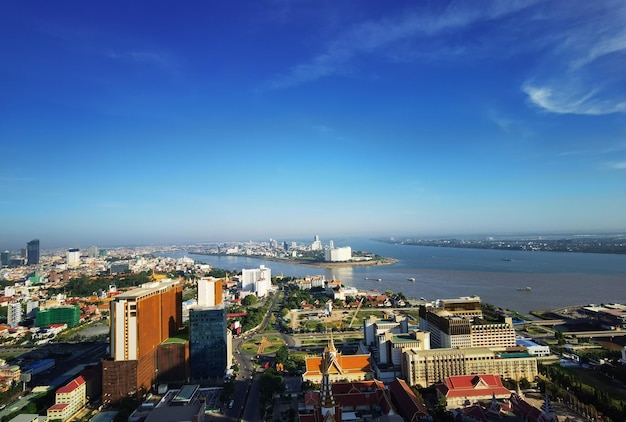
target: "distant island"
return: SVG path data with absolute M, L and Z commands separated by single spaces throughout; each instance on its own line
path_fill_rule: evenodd
M 548 237 L 541 236 L 510 239 L 497 239 L 490 237 L 479 239 L 424 239 L 376 239 L 382 242 L 396 244 L 423 246 L 504 250 L 527 251 L 575 252 L 588 253 L 626 254 L 626 235 L 589 236 L 577 235 L 566 237 L 558 237 L 554 236 Z
M 222 256 L 242 256 L 290 264 L 301 265 L 322 268 L 355 267 L 353 266 L 368 266 L 391 265 L 397 263 L 397 259 L 381 256 L 367 252 L 355 251 L 352 259 L 345 261 L 326 261 L 317 254 L 301 255 L 296 257 L 292 257 L 284 255 L 279 256 L 269 253 L 228 253 L 218 252 L 214 250 L 202 250 L 194 249 L 187 252 L 191 254 Z
M 378 259 L 366 260 L 354 260 L 338 262 L 317 261 L 313 261 L 293 259 L 274 259 L 277 261 L 301 265 L 323 268 L 352 267 L 350 266 L 366 266 L 389 265 L 395 264 L 399 261 L 396 259 L 384 257 L 379 257 Z

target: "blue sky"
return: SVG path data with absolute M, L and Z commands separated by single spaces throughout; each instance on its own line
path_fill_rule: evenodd
M 304 237 L 373 236 L 622 231 L 626 229 L 626 9 L 624 1 L 303 1 L 257 0 L 230 2 L 113 1 L 109 2 L 25 1 L 3 3 L 0 19 L 0 248 L 19 248 L 32 238 L 41 238 L 42 247 L 105 245 Z

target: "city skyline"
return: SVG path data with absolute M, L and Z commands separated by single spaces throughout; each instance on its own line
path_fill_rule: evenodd
M 0 175 L 0 249 L 22 249 L 30 239 L 41 239 L 42 248 L 100 245 L 155 244 L 277 238 L 372 236 L 625 231 L 623 211 L 626 207 L 626 71 L 626 5 L 619 1 L 589 2 L 398 2 L 268 1 L 217 4 L 194 1 L 175 6 L 144 1 L 99 3 L 39 2 L 7 4 L 1 22 L 2 50 L 0 123 L 3 147 Z

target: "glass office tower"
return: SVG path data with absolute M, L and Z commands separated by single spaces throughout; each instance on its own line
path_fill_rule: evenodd
M 39 263 L 40 257 L 40 243 L 38 239 L 34 239 L 27 243 L 27 265 L 35 265 Z
M 190 333 L 190 375 L 192 379 L 222 378 L 225 374 L 227 363 L 227 331 L 226 311 L 223 305 L 222 306 L 210 307 L 199 306 L 191 308 L 189 313 Z

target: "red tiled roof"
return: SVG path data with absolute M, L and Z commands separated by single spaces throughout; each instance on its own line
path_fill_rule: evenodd
M 389 402 L 385 385 L 381 381 L 376 380 L 372 381 L 346 382 L 332 383 L 331 385 L 333 396 L 340 408 L 353 408 L 365 406 L 370 407 L 380 407 L 384 414 L 390 413 L 391 405 Z M 311 406 L 315 407 L 319 405 L 319 392 L 309 392 L 305 394 L 305 404 L 307 407 Z
M 441 385 L 440 383 L 437 387 L 442 394 L 447 397 L 466 397 L 492 395 L 499 396 L 509 396 L 512 392 L 503 386 L 500 376 L 489 374 L 483 374 L 479 375 L 455 376 L 447 377 Z
M 85 380 L 82 376 L 78 376 L 78 377 L 74 379 L 67 384 L 60 388 L 56 391 L 57 394 L 62 393 L 68 393 L 72 392 L 77 388 L 85 384 Z
M 419 419 L 422 417 L 428 416 L 428 412 L 425 406 L 420 401 L 405 381 L 401 379 L 397 378 L 395 380 L 389 383 L 389 389 L 392 394 L 392 399 L 400 415 L 406 420 L 414 420 Z
M 62 410 L 69 406 L 69 404 L 67 403 L 59 403 L 51 406 L 48 410 Z

